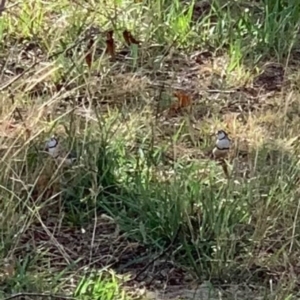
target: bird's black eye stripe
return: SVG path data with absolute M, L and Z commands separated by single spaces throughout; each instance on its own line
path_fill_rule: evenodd
M 49 146 L 46 148 L 51 149 L 57 147 L 58 141 L 59 140 L 52 138 L 54 139 L 49 140 L 51 141 L 55 141 L 55 145 L 51 146 Z
M 223 131 L 221 131 L 217 133 L 219 134 L 223 133 L 224 135 L 224 137 L 222 138 L 218 138 L 218 140 L 220 140 L 229 139 L 227 133 Z
M 229 147 L 226 147 L 222 148 L 217 146 L 215 147 L 219 150 L 229 150 Z

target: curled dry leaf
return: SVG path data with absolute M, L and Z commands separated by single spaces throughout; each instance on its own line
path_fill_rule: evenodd
M 123 37 L 127 45 L 130 46 L 132 44 L 134 44 L 139 45 L 141 42 L 135 39 L 132 35 L 128 30 L 124 30 L 123 33 Z
M 106 53 L 110 55 L 113 60 L 115 57 L 115 43 L 113 37 L 113 32 L 114 34 L 113 30 L 111 30 L 107 32 L 106 47 Z
M 191 105 L 192 103 L 191 96 L 182 91 L 177 91 L 172 95 L 176 97 L 178 101 L 172 105 L 171 106 L 169 112 L 169 113 L 174 114 L 176 114 L 180 109 L 185 108 Z
M 192 101 L 191 102 L 191 97 L 182 91 L 177 91 L 173 94 L 176 98 L 177 96 L 178 101 L 177 106 L 178 104 L 179 108 L 181 108 L 186 107 L 191 105 Z

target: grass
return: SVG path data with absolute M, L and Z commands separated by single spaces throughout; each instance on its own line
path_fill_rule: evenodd
M 26 293 L 40 297 L 51 294 L 78 299 L 216 299 L 296 299 L 299 282 L 299 155 L 299 90 L 298 51 L 300 6 L 290 1 L 206 1 L 108 1 L 104 3 L 62 0 L 56 3 L 41 1 L 12 2 L 0 19 L 1 49 L 1 103 L 0 226 L 1 248 L 0 296 L 5 299 L 17 293 Z M 218 128 L 228 131 L 234 145 L 227 165 L 231 178 L 226 177 L 221 166 L 209 158 L 208 152 L 215 146 L 212 135 Z M 45 142 L 53 133 L 58 137 L 63 149 L 77 153 L 78 159 L 74 165 L 68 167 L 55 161 L 42 151 Z M 108 30 L 113 30 L 117 56 L 113 59 L 104 51 L 109 43 Z M 126 28 L 141 44 L 127 46 L 122 33 Z M 184 106 L 173 94 L 177 90 L 188 96 Z M 89 51 L 93 54 L 90 62 L 85 58 Z

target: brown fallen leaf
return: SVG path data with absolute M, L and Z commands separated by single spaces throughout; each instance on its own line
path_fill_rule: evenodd
M 187 94 L 182 91 L 177 91 L 173 94 L 176 98 L 177 96 L 178 101 L 177 106 L 178 104 L 178 108 L 183 108 L 191 105 L 192 101 L 191 102 L 191 97 Z
M 93 61 L 93 52 L 92 48 L 94 44 L 94 40 L 92 39 L 91 39 L 88 44 L 87 47 L 87 52 L 85 58 L 87 64 L 90 69 Z
M 127 45 L 130 46 L 132 44 L 134 44 L 139 45 L 141 42 L 135 39 L 132 35 L 128 30 L 124 30 L 123 33 L 123 37 Z
M 169 110 L 169 115 L 174 116 L 182 109 L 187 107 L 191 105 L 192 103 L 191 97 L 187 94 L 182 91 L 177 91 L 172 95 L 176 97 L 178 101 L 172 105 L 171 106 Z
M 113 32 L 114 34 L 113 30 L 111 30 L 107 32 L 106 46 L 106 50 L 105 52 L 110 55 L 112 59 L 115 59 L 115 43 L 113 37 Z

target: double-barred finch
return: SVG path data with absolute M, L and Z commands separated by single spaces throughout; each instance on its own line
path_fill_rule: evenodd
M 59 154 L 59 142 L 57 138 L 53 137 L 51 137 L 46 143 L 45 147 L 45 151 L 49 153 L 53 158 L 58 158 Z
M 74 163 L 76 160 L 76 155 L 70 152 L 71 153 L 67 153 L 64 155 L 61 151 L 58 139 L 54 137 L 52 137 L 46 142 L 45 151 L 47 152 L 55 159 L 61 162 L 65 163 L 69 165 Z
M 225 158 L 228 154 L 231 144 L 231 142 L 226 132 L 222 130 L 219 130 L 216 134 L 217 138 L 216 142 L 215 147 L 212 152 L 215 159 L 221 159 Z

